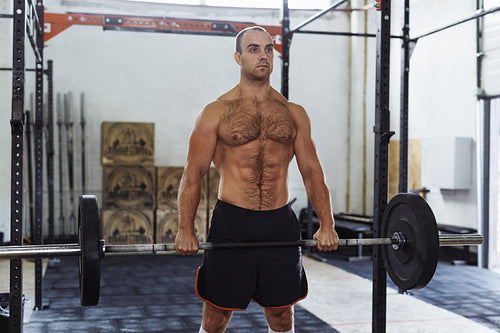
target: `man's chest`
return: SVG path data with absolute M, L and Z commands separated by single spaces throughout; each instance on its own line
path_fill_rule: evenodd
M 296 134 L 296 125 L 286 105 L 278 102 L 266 102 L 241 101 L 229 104 L 221 119 L 218 132 L 219 138 L 229 145 L 234 146 L 242 145 L 255 140 L 259 139 L 264 141 L 269 140 L 284 144 L 292 144 Z

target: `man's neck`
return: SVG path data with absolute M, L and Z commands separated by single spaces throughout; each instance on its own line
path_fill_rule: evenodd
M 239 86 L 240 94 L 241 98 L 255 98 L 259 100 L 267 99 L 270 97 L 272 89 L 269 80 L 262 81 L 248 80 L 241 77 Z

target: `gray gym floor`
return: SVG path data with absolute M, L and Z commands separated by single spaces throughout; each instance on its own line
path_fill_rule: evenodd
M 194 286 L 196 270 L 201 261 L 201 256 L 187 257 L 180 257 L 173 255 L 165 255 L 143 256 L 105 256 L 101 266 L 101 296 L 99 305 L 94 307 L 83 307 L 79 306 L 78 266 L 76 258 L 63 258 L 57 261 L 50 261 L 44 281 L 44 297 L 51 303 L 48 310 L 33 312 L 29 322 L 24 324 L 24 332 L 35 333 L 127 332 L 198 332 L 201 321 L 202 301 L 195 295 Z M 235 312 L 226 332 L 250 333 L 258 331 L 267 332 L 267 325 L 261 307 L 251 302 L 247 310 Z M 338 332 L 305 310 L 297 306 L 295 310 L 296 333 L 323 333 Z
M 450 248 L 445 250 L 441 246 L 440 259 L 434 276 L 428 285 L 424 289 L 408 291 L 409 294 L 423 301 L 445 309 L 467 318 L 500 332 L 500 274 L 490 270 L 479 268 L 474 265 L 456 265 L 452 263 L 453 259 L 461 259 L 461 252 L 455 252 Z M 332 254 L 320 254 L 330 264 L 368 279 L 372 279 L 372 261 L 349 262 Z M 388 286 L 393 288 L 398 289 L 388 277 Z
M 144 256 L 108 256 L 103 260 L 100 305 L 93 307 L 83 307 L 79 305 L 77 258 L 65 258 L 50 261 L 44 281 L 44 295 L 50 306 L 48 310 L 33 312 L 29 322 L 24 324 L 24 332 L 73 332 L 197 332 L 200 324 L 202 303 L 197 297 L 194 291 L 194 281 L 197 268 L 201 260 L 201 256 L 189 257 L 179 257 L 174 255 Z M 473 266 L 462 266 L 452 265 L 449 260 L 441 260 L 433 280 L 423 289 L 410 292 L 414 297 L 456 313 L 500 332 L 500 274 Z M 267 326 L 261 308 L 252 302 L 245 312 L 235 312 L 227 332 L 266 332 Z M 312 314 L 296 305 L 295 325 L 297 333 L 306 332 L 338 332 Z M 372 261 L 347 262 L 332 255 L 322 254 L 330 264 L 350 272 L 371 279 Z M 389 286 L 395 287 L 389 279 Z

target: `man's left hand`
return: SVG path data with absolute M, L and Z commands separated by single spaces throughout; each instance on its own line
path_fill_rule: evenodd
M 318 241 L 317 245 L 317 249 L 324 252 L 329 251 L 336 250 L 338 247 L 339 238 L 337 233 L 334 228 L 324 228 L 320 227 L 318 231 L 314 234 L 313 239 Z

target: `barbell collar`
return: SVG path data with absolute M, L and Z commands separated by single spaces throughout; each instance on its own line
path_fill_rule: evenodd
M 392 244 L 392 248 L 395 250 L 403 249 L 406 243 L 406 239 L 405 235 L 401 232 L 394 232 L 392 237 L 391 239 L 395 241 Z

